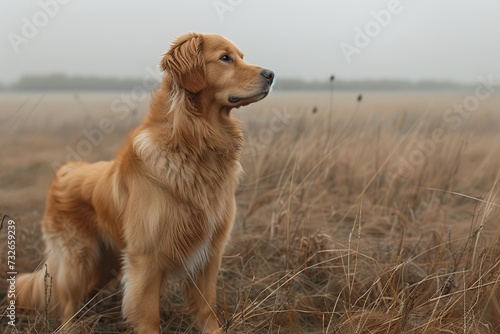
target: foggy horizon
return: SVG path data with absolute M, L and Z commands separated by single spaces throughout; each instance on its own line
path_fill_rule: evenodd
M 93 76 L 105 78 L 139 78 L 147 74 L 147 69 L 156 69 L 161 56 L 177 36 L 193 31 L 218 33 L 232 40 L 242 49 L 248 62 L 272 69 L 279 78 L 312 81 L 325 81 L 333 73 L 338 80 L 351 81 L 368 80 L 439 81 L 472 84 L 481 76 L 492 75 L 496 82 L 500 81 L 500 46 L 495 41 L 495 33 L 500 31 L 500 22 L 495 18 L 500 11 L 500 3 L 488 0 L 480 3 L 460 2 L 445 0 L 439 2 L 402 0 L 340 2 L 318 1 L 314 3 L 281 0 L 272 2 L 232 0 L 194 1 L 187 3 L 174 3 L 151 1 L 140 4 L 112 0 L 105 3 L 95 1 L 41 0 L 27 3 L 11 1 L 4 3 L 4 10 L 0 14 L 0 24 L 3 34 L 0 58 L 0 84 L 7 86 L 16 83 L 22 76 L 63 74 L 69 76 Z
M 346 80 L 342 78 L 336 78 L 333 83 L 327 78 L 320 80 L 303 80 L 299 78 L 279 78 L 273 85 L 273 91 L 329 91 L 333 90 L 338 91 L 363 92 L 378 91 L 456 91 L 470 90 L 477 85 L 459 83 L 451 81 L 423 80 L 417 81 L 382 79 L 354 80 Z M 144 85 L 144 78 L 156 85 L 149 87 L 151 91 L 156 90 L 161 82 L 161 75 L 159 71 L 155 76 L 122 78 L 116 77 L 104 77 L 93 75 L 80 75 L 70 76 L 60 73 L 55 73 L 51 75 L 25 75 L 18 81 L 10 85 L 0 85 L 0 93 L 31 91 L 79 91 L 83 92 L 100 91 L 127 91 Z M 498 82 L 494 82 L 492 76 L 484 77 L 478 77 L 478 83 L 488 82 L 491 87 L 499 87 Z

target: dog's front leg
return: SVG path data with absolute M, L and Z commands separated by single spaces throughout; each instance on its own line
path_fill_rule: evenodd
M 216 310 L 216 286 L 218 273 L 220 268 L 222 251 L 214 249 L 211 257 L 205 268 L 198 273 L 197 277 L 189 277 L 186 289 L 186 297 L 189 309 L 189 313 L 193 314 L 197 320 L 197 327 L 204 333 L 213 333 L 220 327 L 217 319 Z
M 160 298 L 162 282 L 164 276 L 164 272 L 158 268 L 157 263 L 154 263 L 153 256 L 149 255 L 140 255 L 128 252 L 125 258 L 124 278 L 123 313 L 126 318 L 132 325 L 134 329 L 134 333 L 143 334 L 158 334 L 160 323 Z

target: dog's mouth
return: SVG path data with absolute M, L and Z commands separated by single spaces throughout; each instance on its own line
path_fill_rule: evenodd
M 260 93 L 249 96 L 243 97 L 236 96 L 230 97 L 228 98 L 228 102 L 235 104 L 245 105 L 251 103 L 256 102 L 264 98 L 268 95 L 269 91 L 270 90 L 265 90 L 261 92 Z

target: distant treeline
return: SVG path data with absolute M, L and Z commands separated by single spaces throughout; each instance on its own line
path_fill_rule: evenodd
M 39 76 L 32 75 L 22 77 L 19 81 L 8 86 L 0 84 L 0 91 L 102 91 L 125 91 L 134 89 L 136 87 L 144 87 L 143 80 L 136 78 L 107 78 L 92 76 L 74 76 L 70 77 L 62 74 Z M 425 81 L 415 82 L 395 80 L 362 80 L 356 81 L 334 80 L 333 85 L 335 91 L 406 91 L 427 91 L 450 90 L 462 90 L 473 89 L 473 86 L 443 81 Z M 289 91 L 310 91 L 314 90 L 319 91 L 326 91 L 331 89 L 332 83 L 327 80 L 321 81 L 308 81 L 297 79 L 278 78 L 274 86 L 274 90 Z M 147 89 L 158 86 L 160 82 L 155 82 L 151 77 L 147 84 Z
M 17 82 L 9 86 L 0 87 L 0 89 L 15 91 L 72 91 L 104 91 L 109 90 L 124 91 L 133 89 L 134 87 L 143 85 L 142 80 L 135 78 L 126 78 L 122 79 L 118 78 L 107 78 L 92 76 L 74 76 L 70 77 L 62 74 L 57 74 L 53 75 L 39 76 L 34 75 L 24 76 Z M 150 79 L 153 83 L 149 84 L 153 86 L 154 80 Z
M 356 81 L 336 80 L 333 83 L 333 89 L 336 91 L 340 90 L 343 91 L 426 91 L 449 90 L 466 90 L 474 86 L 464 85 L 452 82 L 442 81 L 425 81 L 415 82 L 399 80 L 360 80 Z M 298 79 L 283 79 L 277 81 L 274 87 L 277 90 L 321 90 L 325 91 L 332 89 L 332 83 L 327 80 L 323 81 L 314 81 L 310 82 Z

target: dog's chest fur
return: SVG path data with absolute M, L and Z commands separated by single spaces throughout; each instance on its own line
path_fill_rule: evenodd
M 159 226 L 148 231 L 153 242 L 163 234 L 180 234 L 169 240 L 175 240 L 174 244 L 170 245 L 166 253 L 178 256 L 179 263 L 188 273 L 193 275 L 204 267 L 211 255 L 212 242 L 222 229 L 227 228 L 228 219 L 232 221 L 234 213 L 234 195 L 242 170 L 239 160 L 240 151 L 235 151 L 207 149 L 200 154 L 188 151 L 170 149 L 161 145 L 150 130 L 142 130 L 135 137 L 133 141 L 133 148 L 150 176 L 168 194 L 167 198 L 175 198 L 175 203 L 165 203 L 166 207 L 171 208 L 166 211 L 161 210 L 167 218 L 173 216 L 177 217 L 177 221 L 171 221 L 165 226 Z
M 144 130 L 138 133 L 133 141 L 134 150 L 143 162 L 143 166 L 152 177 L 179 197 L 191 202 L 195 205 L 198 203 L 203 207 L 202 203 L 206 200 L 228 192 L 234 195 L 242 170 L 239 161 L 240 149 L 237 151 L 206 149 L 200 154 L 183 150 L 172 150 L 158 143 L 149 130 Z

